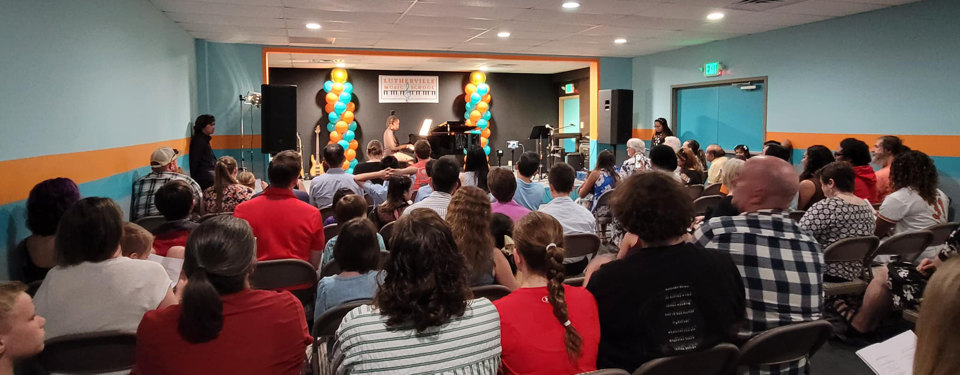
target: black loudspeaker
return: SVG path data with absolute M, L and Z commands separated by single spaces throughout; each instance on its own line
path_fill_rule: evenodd
M 577 171 L 583 170 L 585 166 L 584 163 L 584 158 L 583 154 L 579 153 L 567 153 L 566 156 L 566 163 L 573 167 Z
M 617 89 L 613 90 L 599 90 L 598 98 L 599 108 L 598 135 L 598 143 L 609 144 L 624 144 L 631 138 L 632 134 L 633 90 L 625 89 Z
M 297 146 L 297 85 L 272 85 L 262 84 L 261 89 L 262 98 L 261 127 L 261 148 L 263 153 L 275 154 L 287 150 L 296 150 Z

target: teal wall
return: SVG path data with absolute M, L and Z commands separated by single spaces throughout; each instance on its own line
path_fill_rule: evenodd
M 0 133 L 0 161 L 135 145 L 188 137 L 191 122 L 197 111 L 196 62 L 193 38 L 166 17 L 147 0 L 107 0 L 85 1 L 55 0 L 36 1 L 0 0 L 0 33 L 3 37 L 3 46 L 0 50 Z M 19 201 L 0 206 L 0 279 L 7 278 L 6 251 L 29 234 L 25 227 L 25 201 Z M 80 185 L 82 196 L 105 196 L 115 199 L 125 210 L 129 207 L 130 184 L 134 178 L 145 173 L 146 167 Z M 76 168 L 96 168 L 82 160 L 76 160 Z M 149 156 L 141 155 L 145 163 Z
M 633 75 L 635 121 L 639 128 L 651 128 L 653 119 L 660 117 L 671 118 L 671 85 L 760 76 L 768 76 L 767 131 L 815 133 L 960 135 L 960 90 L 956 87 L 960 79 L 960 71 L 954 67 L 960 59 L 960 23 L 955 19 L 960 13 L 960 0 L 925 0 L 919 2 L 841 18 L 634 58 Z M 941 171 L 941 188 L 953 198 L 952 210 L 960 210 L 960 163 L 957 158 L 937 157 L 935 161 Z M 728 69 L 723 77 L 705 78 L 697 68 L 707 62 L 720 60 Z

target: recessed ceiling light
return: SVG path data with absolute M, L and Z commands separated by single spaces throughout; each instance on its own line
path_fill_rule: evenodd
M 724 18 L 725 14 L 721 12 L 713 12 L 715 13 L 710 13 L 706 18 L 713 21 L 720 20 Z
M 580 3 L 577 1 L 571 0 L 567 0 L 563 2 L 562 7 L 568 9 L 574 9 L 580 7 Z
M 498 33 L 497 36 L 501 38 L 505 38 L 511 36 L 511 33 L 507 31 L 502 31 Z
M 627 43 L 627 40 L 623 38 L 617 38 L 619 39 L 615 39 L 614 42 L 616 44 L 623 44 Z
M 481 71 L 486 72 L 488 71 L 488 67 L 486 66 L 480 66 L 479 69 Z
M 317 23 L 308 23 L 305 25 L 307 29 L 316 30 L 321 29 L 321 25 Z
M 345 62 L 341 60 L 336 62 L 336 67 L 340 68 L 344 68 L 346 66 Z

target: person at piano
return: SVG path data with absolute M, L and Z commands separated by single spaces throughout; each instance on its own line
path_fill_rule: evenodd
M 391 114 L 387 117 L 386 126 L 383 137 L 383 155 L 386 156 L 394 155 L 399 161 L 404 162 L 412 161 L 413 157 L 407 154 L 400 152 L 403 151 L 413 151 L 413 146 L 409 144 L 400 145 L 395 136 L 395 131 L 399 130 L 400 121 L 398 116 L 395 115 L 395 111 L 391 111 Z

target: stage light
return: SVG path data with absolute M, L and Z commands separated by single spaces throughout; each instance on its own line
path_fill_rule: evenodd
M 262 97 L 261 93 L 257 92 L 248 92 L 245 97 L 243 101 L 247 104 L 250 104 L 254 106 L 259 107 L 261 103 L 262 99 Z
M 339 68 L 345 68 L 346 66 L 345 62 L 341 60 L 337 60 L 335 65 Z
M 512 35 L 511 34 L 511 33 L 507 31 L 502 31 L 498 33 L 497 36 L 501 38 L 506 38 Z
M 478 69 L 481 71 L 486 72 L 488 71 L 488 67 L 486 66 L 480 66 Z
M 580 7 L 580 3 L 578 1 L 570 0 L 565 0 L 562 5 L 563 8 L 568 9 L 574 9 Z
M 723 19 L 725 16 L 725 14 L 721 12 L 713 12 L 715 13 L 711 13 L 706 17 L 708 20 L 715 21 Z
M 321 25 L 317 23 L 308 23 L 305 25 L 307 29 L 314 30 L 316 30 L 321 29 Z
M 617 38 L 619 39 L 615 39 L 614 42 L 616 44 L 623 44 L 627 43 L 627 40 L 623 38 Z

